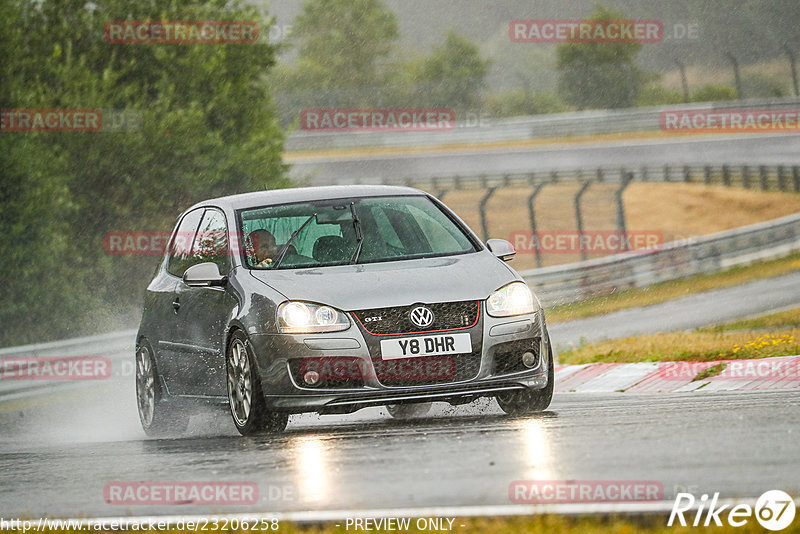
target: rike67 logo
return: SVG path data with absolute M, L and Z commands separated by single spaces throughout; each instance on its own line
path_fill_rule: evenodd
M 714 493 L 710 501 L 707 494 L 703 494 L 698 501 L 692 493 L 678 493 L 672 508 L 667 525 L 671 526 L 676 522 L 682 526 L 687 526 L 687 520 L 695 527 L 701 526 L 708 527 L 712 522 L 717 526 L 722 526 L 725 517 L 728 524 L 734 527 L 745 526 L 754 516 L 758 523 L 764 528 L 771 531 L 779 531 L 788 527 L 794 519 L 796 512 L 796 507 L 794 501 L 787 493 L 780 490 L 770 490 L 759 496 L 753 508 L 748 504 L 719 504 L 719 493 Z M 727 512 L 726 517 L 722 512 Z

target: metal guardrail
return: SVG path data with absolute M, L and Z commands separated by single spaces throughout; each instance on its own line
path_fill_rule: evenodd
M 503 187 L 534 187 L 540 184 L 551 184 L 584 182 L 590 180 L 599 183 L 621 183 L 625 180 L 644 182 L 677 182 L 735 187 L 768 191 L 791 191 L 800 192 L 800 166 L 790 165 L 733 165 L 729 164 L 701 165 L 674 165 L 667 164 L 634 167 L 616 166 L 602 166 L 590 168 L 564 168 L 542 169 L 523 172 L 440 175 L 414 175 L 360 179 L 355 177 L 352 181 L 336 180 L 335 185 L 360 184 L 383 185 L 402 185 L 414 187 L 436 193 L 452 190 L 483 189 Z M 333 181 L 328 184 L 315 178 L 315 185 L 334 185 Z
M 659 250 L 638 253 L 634 251 L 581 262 L 524 271 L 520 274 L 535 290 L 544 304 L 551 305 L 572 302 L 621 290 L 640 287 L 697 274 L 714 272 L 721 269 L 787 255 L 800 250 L 800 213 L 776 219 L 685 241 L 668 243 Z M 68 357 L 92 355 L 117 356 L 117 360 L 126 355 L 133 356 L 136 330 L 126 330 L 107 334 L 47 343 L 0 349 L 0 359 L 9 356 L 61 356 Z
M 8 399 L 21 396 L 50 394 L 57 389 L 74 386 L 74 381 L 69 380 L 27 379 L 5 379 L 5 373 L 14 373 L 27 365 L 26 358 L 52 358 L 50 364 L 88 357 L 97 356 L 107 357 L 111 361 L 113 376 L 123 376 L 132 372 L 136 330 L 125 330 L 100 335 L 80 337 L 66 340 L 12 347 L 0 349 L 0 398 Z
M 469 124 L 460 125 L 457 119 L 455 129 L 448 131 L 353 132 L 322 132 L 294 131 L 286 138 L 285 147 L 286 151 L 296 151 L 388 147 L 428 147 L 522 141 L 549 138 L 583 136 L 660 130 L 660 115 L 662 111 L 677 110 L 705 110 L 710 111 L 732 109 L 753 110 L 757 109 L 774 110 L 797 108 L 800 104 L 800 98 L 755 99 L 740 101 L 710 102 L 615 110 L 594 110 L 502 119 L 479 118 L 474 126 Z
M 528 270 L 521 273 L 525 280 L 536 292 L 544 304 L 550 305 L 570 303 L 627 289 L 645 287 L 656 283 L 694 275 L 715 272 L 725 268 L 783 256 L 800 250 L 800 214 L 794 214 L 777 219 L 688 240 L 665 244 L 661 249 L 644 252 L 635 251 L 569 264 Z

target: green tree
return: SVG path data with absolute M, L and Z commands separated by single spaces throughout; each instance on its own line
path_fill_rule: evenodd
M 417 84 L 421 100 L 425 101 L 429 106 L 462 109 L 473 109 L 480 106 L 486 77 L 491 61 L 481 57 L 478 46 L 451 30 L 442 45 L 435 47 L 431 55 L 412 68 L 411 80 Z
M 157 259 L 153 257 L 114 257 L 103 252 L 103 237 L 108 231 L 168 230 L 181 210 L 205 197 L 288 185 L 282 160 L 283 138 L 263 77 L 274 64 L 274 47 L 267 44 L 128 45 L 107 43 L 102 38 L 105 22 L 119 20 L 255 20 L 264 34 L 270 26 L 258 11 L 231 1 L 156 0 L 144 3 L 115 0 L 40 2 L 36 0 L 6 0 L 4 25 L 22 32 L 1 32 L 4 108 L 88 108 L 123 110 L 140 120 L 119 131 L 48 133 L 11 133 L 0 136 L 13 150 L 2 176 L 2 189 L 17 189 L 13 201 L 4 194 L 3 205 L 16 207 L 6 222 L 32 228 L 27 244 L 19 239 L 3 243 L 4 257 L 24 257 L 21 246 L 53 251 L 42 260 L 59 268 L 31 283 L 18 301 L 11 301 L 10 310 L 30 325 L 26 331 L 4 332 L 3 343 L 75 335 L 82 324 L 117 326 L 108 318 L 128 313 L 140 302 L 142 291 Z M 88 293 L 94 300 L 80 311 L 53 306 L 46 322 L 34 313 L 37 295 L 58 293 L 57 298 L 73 297 L 72 301 L 85 304 Z M 47 200 L 37 208 L 32 199 Z
M 559 71 L 559 87 L 569 101 L 579 109 L 594 108 L 604 109 L 630 107 L 634 105 L 643 81 L 643 76 L 635 64 L 635 57 L 642 47 L 639 42 L 607 43 L 565 43 L 557 46 L 557 67 Z M 627 18 L 622 14 L 611 10 L 599 4 L 589 20 L 617 20 Z
M 292 31 L 294 39 L 298 44 L 297 66 L 289 72 L 284 87 L 302 89 L 312 98 L 324 99 L 327 91 L 329 102 L 321 102 L 326 105 L 369 105 L 376 89 L 381 87 L 385 79 L 384 68 L 399 35 L 397 19 L 393 12 L 386 7 L 382 0 L 307 0 L 293 24 Z

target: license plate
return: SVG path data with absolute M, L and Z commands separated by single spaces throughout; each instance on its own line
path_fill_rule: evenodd
M 382 359 L 393 359 L 439 355 L 460 354 L 472 352 L 472 345 L 469 333 L 436 335 L 380 340 Z

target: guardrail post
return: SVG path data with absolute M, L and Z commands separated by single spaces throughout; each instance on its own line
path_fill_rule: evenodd
M 794 191 L 796 192 L 800 192 L 800 168 L 797 166 L 793 166 L 793 173 Z
M 574 199 L 574 204 L 579 241 L 579 245 L 581 248 L 581 256 L 582 260 L 586 260 L 587 256 L 586 252 L 582 245 L 583 241 L 582 239 L 584 232 L 581 208 L 580 202 L 583 195 L 591 184 L 593 180 L 586 180 L 577 193 Z
M 616 190 L 615 195 L 617 206 L 617 218 L 616 222 L 617 230 L 620 234 L 622 238 L 622 250 L 628 250 L 627 232 L 623 198 L 623 193 L 635 176 L 632 172 L 625 173 L 623 168 L 622 177 L 622 181 L 620 187 Z
M 663 172 L 664 172 L 664 177 L 663 181 L 666 182 L 670 182 L 670 168 L 669 164 L 665 164 Z
M 489 239 L 489 235 L 487 218 L 486 213 L 486 206 L 488 202 L 497 189 L 496 187 L 491 187 L 484 196 L 481 200 L 479 206 L 479 210 L 482 228 L 484 242 Z
M 711 170 L 710 166 L 706 165 L 704 171 L 704 185 L 710 185 L 711 181 Z
M 461 179 L 459 175 L 456 175 L 454 178 L 454 189 L 461 189 Z
M 647 168 L 646 166 L 642 166 L 641 169 L 641 180 L 642 182 L 646 182 L 648 181 L 648 177 Z
M 528 198 L 528 208 L 529 218 L 532 235 L 532 240 L 535 239 L 534 253 L 537 267 L 542 267 L 542 263 L 541 252 L 539 247 L 538 230 L 536 221 L 534 205 L 536 198 L 543 188 L 547 183 L 543 182 L 538 184 Z
M 767 189 L 767 173 L 766 166 L 763 165 L 759 167 L 759 175 L 760 187 L 762 191 L 766 191 Z
M 722 177 L 723 183 L 726 187 L 730 187 L 731 183 L 730 182 L 730 170 L 728 165 L 724 164 L 722 167 Z
M 778 186 L 780 191 L 786 191 L 786 188 L 784 172 L 784 166 L 780 164 L 777 168 L 777 170 Z
M 748 189 L 750 188 L 750 182 L 749 169 L 748 165 L 743 165 L 742 168 L 742 182 L 743 188 Z
M 685 183 L 690 183 L 691 181 L 691 171 L 689 166 L 685 165 L 683 170 L 684 180 Z
M 604 179 L 603 172 L 602 168 L 598 167 L 596 170 L 596 178 L 598 182 L 603 182 Z

